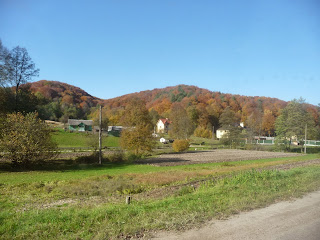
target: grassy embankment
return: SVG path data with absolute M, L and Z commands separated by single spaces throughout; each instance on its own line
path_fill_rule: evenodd
M 59 148 L 88 148 L 90 144 L 90 138 L 94 137 L 91 133 L 71 132 L 66 132 L 62 130 L 63 131 L 59 131 L 53 132 L 52 136 L 53 140 L 57 143 Z M 103 136 L 102 146 L 105 147 L 119 147 L 119 137 L 109 136 L 107 137 Z
M 93 239 L 106 239 L 138 233 L 145 233 L 157 229 L 178 229 L 184 226 L 190 227 L 213 218 L 222 218 L 238 212 L 264 206 L 276 201 L 300 196 L 309 191 L 320 189 L 320 165 L 307 166 L 283 171 L 267 170 L 261 171 L 256 170 L 266 167 L 297 163 L 319 158 L 319 154 L 295 157 L 244 161 L 223 163 L 213 163 L 168 167 L 157 167 L 148 165 L 108 164 L 101 167 L 80 165 L 72 169 L 60 171 L 0 172 L 0 239 L 7 239 Z M 124 205 L 125 196 L 130 193 L 134 199 L 131 205 Z

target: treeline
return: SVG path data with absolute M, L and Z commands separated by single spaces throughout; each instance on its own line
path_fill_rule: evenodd
M 252 134 L 259 135 L 275 136 L 275 126 L 276 120 L 280 115 L 282 110 L 286 107 L 288 103 L 279 99 L 264 97 L 251 97 L 213 92 L 193 86 L 180 85 L 173 87 L 169 87 L 162 89 L 155 89 L 151 91 L 145 91 L 138 93 L 129 94 L 124 96 L 104 101 L 104 111 L 105 115 L 109 120 L 109 125 L 115 125 L 119 124 L 121 117 L 125 113 L 124 109 L 129 102 L 131 98 L 136 97 L 146 102 L 146 106 L 152 118 L 154 125 L 159 118 L 172 118 L 174 114 L 174 106 L 178 104 L 186 110 L 187 114 L 193 125 L 195 135 L 206 137 L 211 137 L 212 130 L 216 130 L 222 126 L 220 119 L 223 113 L 227 110 L 232 112 L 237 123 L 243 122 L 246 127 Z M 310 114 L 316 126 L 319 126 L 319 121 L 320 113 L 319 107 L 302 102 L 305 110 Z M 93 110 L 90 117 L 94 117 L 97 113 Z

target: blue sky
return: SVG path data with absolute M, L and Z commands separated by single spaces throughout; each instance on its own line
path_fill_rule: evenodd
M 42 79 L 61 81 L 80 87 L 92 95 L 105 99 L 111 98 L 129 93 L 180 84 L 194 85 L 214 91 L 252 96 L 276 97 L 288 101 L 302 96 L 308 103 L 320 104 L 320 0 L 224 0 L 219 1 L 159 0 L 118 0 L 108 1 L 54 0 L 0 0 L 0 38 L 5 46 L 12 48 L 18 45 L 25 47 L 40 70 L 40 74 L 34 81 Z

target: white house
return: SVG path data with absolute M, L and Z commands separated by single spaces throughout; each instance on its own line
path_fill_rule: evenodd
M 159 119 L 156 126 L 157 126 L 157 133 L 168 133 L 170 126 L 170 125 L 172 122 L 167 118 L 163 119 Z
M 221 139 L 225 134 L 229 133 L 229 130 L 223 128 L 219 128 L 218 130 L 217 128 L 216 135 L 217 139 Z

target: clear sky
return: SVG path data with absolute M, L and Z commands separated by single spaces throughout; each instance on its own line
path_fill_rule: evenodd
M 105 99 L 111 98 L 129 93 L 180 84 L 194 85 L 214 91 L 252 96 L 276 97 L 288 101 L 302 96 L 308 103 L 320 104 L 320 0 L 314 0 L 167 0 L 107 0 L 103 1 L 87 0 L 0 0 L 0 37 L 4 45 L 10 49 L 16 46 L 26 47 L 30 55 L 40 70 L 40 76 L 33 80 L 55 80 L 78 86 L 94 96 Z

